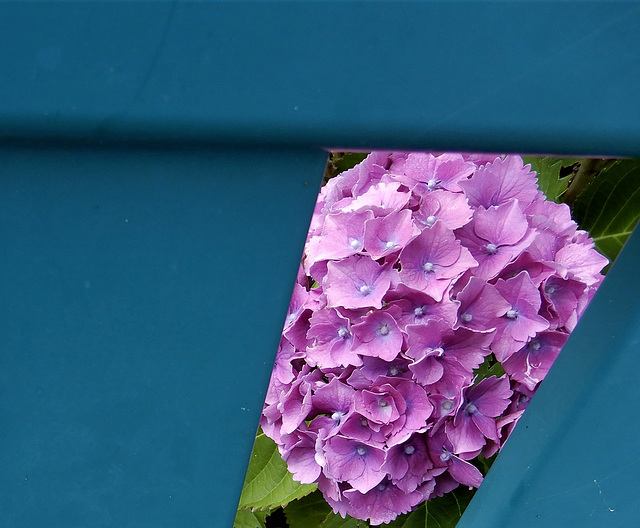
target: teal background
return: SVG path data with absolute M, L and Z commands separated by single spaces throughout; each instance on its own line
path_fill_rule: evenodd
M 0 261 L 0 468 L 0 525 L 8 527 L 231 527 L 279 334 L 326 157 L 325 148 L 387 148 L 639 156 L 640 6 L 632 2 L 237 2 L 12 2 L 0 4 L 0 139 L 0 236 L 5 250 Z M 632 238 L 563 355 L 463 519 L 461 526 L 631 526 L 638 515 L 634 453 L 638 448 L 637 392 L 633 367 L 638 340 L 635 268 L 639 241 Z

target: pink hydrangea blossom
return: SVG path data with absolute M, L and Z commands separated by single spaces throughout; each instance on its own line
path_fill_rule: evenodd
M 549 202 L 538 189 L 535 176 L 519 157 L 482 154 L 379 152 L 371 153 L 362 163 L 330 180 L 320 191 L 266 398 L 261 423 L 263 431 L 274 440 L 295 479 L 304 483 L 314 482 L 337 514 L 369 520 L 372 525 L 387 523 L 425 501 L 461 486 L 478 487 L 484 476 L 471 461 L 478 456 L 490 457 L 502 447 L 603 279 L 600 272 L 607 261 L 593 249 L 593 240 L 571 220 L 568 207 Z

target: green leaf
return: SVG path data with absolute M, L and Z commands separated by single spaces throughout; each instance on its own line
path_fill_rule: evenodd
M 385 525 L 385 528 L 424 528 L 427 526 L 425 516 L 426 518 L 426 503 L 422 503 L 417 509 L 407 514 L 400 515 L 393 521 L 387 525 Z
M 461 486 L 455 490 L 446 494 L 442 497 L 438 497 L 422 503 L 417 509 L 410 513 L 399 516 L 396 520 L 385 526 L 385 528 L 454 528 L 457 524 L 474 494 L 476 490 Z
M 285 515 L 290 528 L 318 528 L 329 515 L 333 511 L 320 492 L 321 491 L 317 490 L 312 493 L 298 500 L 290 502 L 284 509 Z
M 473 373 L 476 379 L 476 384 L 486 378 L 493 376 L 499 377 L 503 375 L 505 372 L 501 364 L 495 357 L 492 353 L 491 355 L 485 357 L 484 361 Z
M 286 464 L 281 458 L 275 443 L 261 431 L 256 437 L 240 500 L 238 509 L 260 510 L 277 508 L 312 492 L 317 488 L 317 484 L 301 484 L 293 480 L 292 475 L 288 472 Z
M 458 522 L 475 493 L 477 489 L 471 489 L 461 486 L 459 488 L 443 496 L 431 500 L 426 503 L 427 513 L 427 521 L 425 525 L 428 528 L 454 528 Z
M 249 510 L 238 510 L 236 516 L 233 526 L 233 528 L 265 528 L 265 521 L 270 511 L 259 511 L 253 512 Z
M 339 515 L 331 512 L 325 520 L 318 528 L 368 528 L 369 524 L 367 522 L 353 518 L 348 516 L 344 519 Z
M 330 152 L 323 179 L 323 184 L 326 184 L 328 180 L 345 171 L 355 166 L 367 157 L 369 153 L 336 152 L 335 152 Z
M 284 510 L 288 523 L 290 528 L 368 528 L 369 524 L 367 522 L 355 519 L 348 516 L 345 520 L 339 515 L 335 514 L 318 489 L 316 491 L 298 500 L 291 502 Z
M 568 168 L 572 167 L 579 159 L 572 158 L 532 157 L 523 158 L 525 164 L 530 164 L 532 168 L 537 174 L 539 188 L 546 196 L 550 200 L 561 203 L 561 195 L 566 191 L 570 177 L 571 172 Z
M 497 453 L 489 458 L 484 458 L 480 456 L 473 460 L 476 464 L 475 464 L 485 477 L 493 463 L 497 457 Z
M 616 161 L 606 167 L 578 197 L 573 205 L 573 215 L 581 229 L 586 229 L 594 240 L 597 249 L 612 261 L 615 259 L 640 217 L 640 160 L 625 159 Z
M 332 160 L 335 166 L 338 174 L 353 167 L 365 159 L 369 154 L 368 152 L 364 153 L 351 153 L 344 152 L 340 153 L 332 153 Z

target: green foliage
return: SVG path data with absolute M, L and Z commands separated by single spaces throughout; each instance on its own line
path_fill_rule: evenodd
M 265 521 L 270 511 L 259 511 L 253 512 L 249 510 L 238 510 L 234 523 L 234 528 L 265 528 Z
M 500 377 L 505 373 L 501 363 L 497 360 L 493 354 L 491 354 L 485 358 L 484 362 L 474 371 L 474 375 L 476 378 L 476 384 L 486 378 L 493 376 Z
M 255 441 L 248 469 L 239 504 L 239 510 L 249 510 L 253 511 L 275 509 L 312 492 L 317 488 L 317 484 L 305 485 L 295 482 L 287 469 L 286 464 L 281 458 L 275 443 L 263 433 L 259 432 Z
M 344 519 L 339 515 L 335 514 L 322 495 L 320 491 L 315 492 L 295 501 L 291 502 L 284 510 L 290 528 L 365 528 L 369 526 L 367 522 L 348 517 Z
M 290 528 L 318 528 L 323 522 L 332 512 L 330 507 L 319 490 L 316 491 L 300 499 L 290 503 L 284 510 Z
M 482 473 L 485 477 L 491 466 L 497 457 L 497 453 L 489 458 L 484 458 L 479 456 L 473 461 L 478 468 Z
M 366 528 L 370 525 L 367 522 L 359 520 L 353 518 L 348 516 L 344 519 L 339 515 L 331 513 L 329 517 L 318 527 L 321 528 Z
M 573 167 L 580 160 L 575 158 L 529 157 L 523 158 L 525 164 L 530 164 L 532 168 L 537 174 L 539 189 L 545 194 L 547 198 L 558 203 L 562 202 L 561 196 L 566 190 L 570 181 Z
M 411 513 L 399 516 L 397 519 L 385 526 L 389 528 L 454 528 L 460 519 L 464 511 L 475 493 L 475 489 L 470 489 L 460 486 L 460 487 L 442 497 L 438 497 L 421 504 L 418 508 Z
M 581 228 L 587 230 L 593 238 L 597 249 L 612 261 L 616 258 L 620 250 L 640 218 L 640 160 L 625 159 L 614 162 L 601 171 L 589 186 L 579 195 L 574 204 L 573 215 Z
M 330 179 L 343 172 L 353 167 L 366 158 L 369 154 L 368 152 L 364 153 L 338 152 L 331 152 L 327 164 L 323 180 L 325 184 Z
M 342 172 L 349 169 L 353 167 L 365 159 L 369 154 L 368 152 L 362 153 L 356 153 L 338 152 L 336 153 L 332 153 L 332 161 L 336 168 L 338 173 Z

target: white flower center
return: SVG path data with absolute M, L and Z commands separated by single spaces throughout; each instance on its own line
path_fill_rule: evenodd
M 427 262 L 423 265 L 423 269 L 425 273 L 428 273 L 433 271 L 433 267 L 434 267 L 433 263 L 429 262 Z
M 365 447 L 361 445 L 360 445 L 356 448 L 356 452 L 361 456 L 365 455 L 367 451 Z
M 506 317 L 510 319 L 517 319 L 518 315 L 519 315 L 517 310 L 511 309 L 506 313 Z
M 460 316 L 462 322 L 469 323 L 473 318 L 472 314 L 466 313 L 465 313 Z
M 380 335 L 385 336 L 389 334 L 390 332 L 389 326 L 388 323 L 384 323 L 379 327 L 378 332 Z
M 491 243 L 490 243 L 485 246 L 486 252 L 490 255 L 496 254 L 498 249 L 498 248 L 495 244 Z
M 450 412 L 455 406 L 455 405 L 454 401 L 450 400 L 444 400 L 441 405 L 441 412 L 442 414 L 446 414 Z
M 368 285 L 362 285 L 359 289 L 360 292 L 365 296 L 369 295 L 372 291 L 372 288 Z
M 408 455 L 410 455 L 414 453 L 415 451 L 415 447 L 411 445 L 408 445 L 404 447 L 404 453 Z
M 338 331 L 338 336 L 343 339 L 347 337 L 349 335 L 349 331 L 345 328 L 340 328 Z
M 430 227 L 434 225 L 436 221 L 436 217 L 432 215 L 431 215 L 426 218 L 425 224 Z

